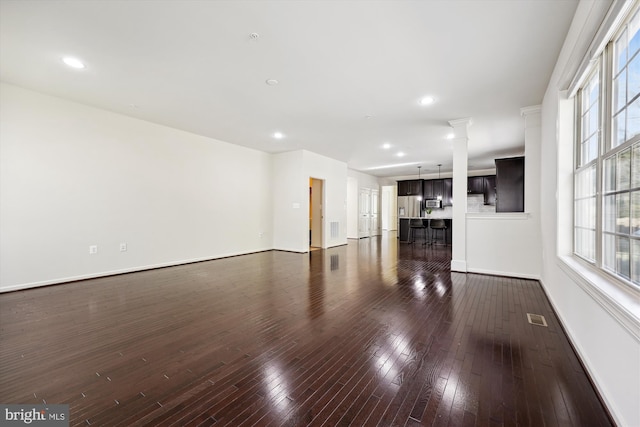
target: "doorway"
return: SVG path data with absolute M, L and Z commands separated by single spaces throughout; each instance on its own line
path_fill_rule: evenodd
M 398 221 L 397 214 L 397 205 L 396 186 L 382 186 L 381 203 L 381 228 L 385 231 L 393 231 L 397 230 L 397 225 Z
M 324 247 L 324 240 L 323 225 L 324 219 L 323 210 L 324 190 L 323 192 L 324 182 L 322 179 L 310 178 L 309 183 L 309 245 L 310 251 Z

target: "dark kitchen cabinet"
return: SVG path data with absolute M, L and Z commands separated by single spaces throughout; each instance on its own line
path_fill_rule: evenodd
M 423 198 L 427 200 L 431 199 L 432 200 L 436 199 L 441 198 L 443 206 L 452 206 L 452 178 L 446 179 L 424 180 L 423 185 Z
M 467 194 L 484 194 L 484 178 L 486 177 L 480 176 L 475 177 L 468 177 L 467 188 Z
M 443 233 L 439 231 L 437 236 L 432 235 L 433 231 L 428 228 L 430 218 L 424 218 L 423 222 L 427 228 L 428 241 L 433 241 L 436 236 L 439 244 L 443 244 L 446 238 L 447 245 L 452 245 L 452 219 L 448 218 L 444 219 L 446 225 L 446 229 Z M 399 224 L 398 237 L 399 241 L 404 243 L 409 241 L 410 233 L 410 218 L 399 218 Z M 423 239 L 422 231 L 416 235 L 416 239 Z
M 443 206 L 452 206 L 452 191 L 453 187 L 452 184 L 452 180 L 453 179 L 449 178 L 447 179 L 443 179 Z
M 427 200 L 431 199 L 435 199 L 433 185 L 433 181 L 431 180 L 425 180 L 423 183 L 423 199 Z
M 422 185 L 422 180 L 407 180 L 405 181 L 398 181 L 398 196 L 420 196 L 423 194 Z
M 403 242 L 407 242 L 409 240 L 410 220 L 409 218 L 400 218 L 399 221 L 399 229 L 398 236 L 399 240 Z
M 525 161 L 524 157 L 514 157 L 514 158 L 495 159 L 496 169 L 496 212 L 524 212 L 524 173 Z
M 434 199 L 438 199 L 439 197 L 443 198 L 444 189 L 443 180 L 439 179 L 437 180 L 431 180 L 433 187 L 433 194 L 431 198 Z
M 484 205 L 496 205 L 496 179 L 495 175 L 491 175 L 482 177 L 483 179 L 484 191 L 483 189 L 484 199 Z

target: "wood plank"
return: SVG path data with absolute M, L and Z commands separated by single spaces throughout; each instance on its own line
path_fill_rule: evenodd
M 0 294 L 0 400 L 4 403 L 69 403 L 70 425 L 175 426 L 208 425 L 340 426 L 353 425 L 407 426 L 543 425 L 612 426 L 538 281 L 450 272 L 451 248 L 442 246 L 417 247 L 400 243 L 392 235 L 349 242 L 346 246 L 300 254 L 274 251 Z M 548 328 L 527 324 L 527 312 L 545 315 Z

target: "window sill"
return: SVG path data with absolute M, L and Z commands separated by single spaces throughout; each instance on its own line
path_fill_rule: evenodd
M 583 264 L 572 256 L 559 256 L 558 266 L 566 273 L 589 295 L 621 324 L 636 340 L 640 343 L 640 293 L 621 283 L 617 283 L 611 278 Z

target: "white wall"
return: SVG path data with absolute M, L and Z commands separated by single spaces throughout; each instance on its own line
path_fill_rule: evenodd
M 398 227 L 397 202 L 397 185 L 386 185 L 382 186 L 382 190 L 380 202 L 381 204 L 381 226 L 382 230 L 391 231 L 396 231 Z
M 308 236 L 309 188 L 309 178 L 311 177 L 324 180 L 324 195 L 325 199 L 324 212 L 324 219 L 325 247 L 346 244 L 347 224 L 346 204 L 347 198 L 347 169 L 346 164 L 308 151 L 300 150 L 274 155 L 273 175 L 274 231 L 274 249 L 298 252 L 307 252 L 309 248 Z M 331 239 L 330 230 L 330 222 L 339 222 L 339 236 Z
M 323 209 L 324 215 L 324 223 L 323 228 L 325 236 L 324 241 L 326 247 L 331 247 L 346 244 L 347 234 L 347 164 L 309 151 L 303 151 L 303 160 L 304 170 L 306 174 L 307 192 L 309 177 L 317 178 L 324 180 L 324 196 L 325 196 Z M 334 237 L 331 236 L 331 222 L 338 222 L 338 235 Z M 304 236 L 308 239 L 308 227 Z
M 0 291 L 64 281 L 72 279 L 257 251 L 272 248 L 273 214 L 271 197 L 271 156 L 264 153 L 37 93 L 2 83 L 0 92 Z M 89 245 L 98 245 L 98 254 L 89 255 Z M 127 252 L 119 252 L 119 243 L 128 243 Z
M 308 190 L 309 180 L 304 174 L 303 163 L 303 152 L 300 150 L 273 155 L 273 187 L 270 191 L 273 199 L 273 213 L 274 223 L 273 228 L 274 236 L 273 243 L 275 249 L 299 252 L 308 251 Z
M 358 179 L 349 175 L 347 178 L 347 238 L 352 239 L 358 239 L 358 230 L 359 210 L 358 208 L 359 198 Z
M 541 204 L 544 208 L 541 212 L 542 260 L 541 282 L 576 349 L 618 425 L 623 426 L 640 426 L 640 341 L 638 337 L 638 312 L 621 310 L 606 297 L 600 297 L 589 282 L 566 265 L 563 260 L 571 246 L 571 221 L 572 211 L 571 190 L 572 148 L 571 102 L 563 99 L 563 93 L 606 11 L 608 2 L 582 1 L 579 6 L 544 99 L 542 108 L 541 185 Z
M 539 279 L 541 274 L 540 192 L 540 163 L 541 125 L 540 108 L 527 108 L 523 110 L 523 124 L 525 139 L 525 213 L 467 213 L 467 270 L 473 272 L 498 275 Z
M 467 268 L 469 272 L 536 279 L 540 277 L 539 265 L 534 261 L 539 258 L 539 252 L 535 251 L 541 235 L 529 213 L 467 213 Z
M 272 249 L 308 252 L 309 177 L 324 179 L 325 247 L 346 244 L 347 167 L 345 163 L 304 151 L 272 155 L 30 91 L 2 83 L 0 94 L 0 292 L 9 290 Z M 338 222 L 338 235 L 332 237 L 330 223 Z M 89 254 L 89 245 L 98 245 L 98 254 Z M 120 252 L 120 243 L 127 243 L 127 252 Z

